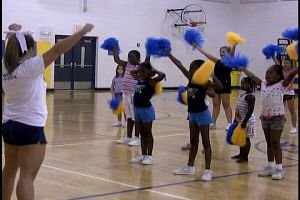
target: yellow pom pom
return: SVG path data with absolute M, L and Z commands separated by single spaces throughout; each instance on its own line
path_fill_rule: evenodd
M 242 126 L 238 125 L 234 130 L 231 138 L 231 142 L 235 145 L 242 147 L 246 145 L 246 130 L 240 127 Z
M 215 64 L 212 61 L 208 60 L 207 60 L 196 70 L 192 78 L 192 83 L 199 85 L 203 85 L 206 84 L 214 70 L 214 68 Z
M 298 56 L 296 50 L 296 43 L 294 40 L 290 45 L 286 47 L 287 55 L 288 53 L 289 58 L 293 60 L 297 60 L 298 58 Z
M 182 99 L 183 103 L 187 105 L 188 104 L 187 95 L 187 91 L 184 91 L 181 96 L 182 96 Z
M 117 109 L 113 111 L 113 114 L 118 115 L 122 114 L 124 110 L 124 102 L 122 101 L 119 105 Z
M 245 42 L 244 38 L 242 38 L 239 34 L 232 32 L 227 32 L 225 37 L 227 42 L 232 45 L 237 43 L 240 44 L 244 44 Z
M 156 84 L 154 90 L 155 90 L 155 94 L 153 95 L 160 95 L 162 92 L 163 91 L 162 84 L 163 83 L 159 82 L 157 83 Z

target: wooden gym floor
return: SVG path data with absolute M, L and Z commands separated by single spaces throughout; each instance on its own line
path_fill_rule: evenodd
M 210 132 L 212 151 L 212 157 L 211 168 L 214 174 L 212 182 L 204 182 L 200 181 L 204 166 L 204 156 L 201 152 L 201 140 L 198 154 L 195 161 L 196 175 L 173 175 L 173 171 L 187 163 L 188 151 L 181 151 L 181 146 L 189 141 L 189 134 L 186 107 L 176 102 L 176 92 L 165 92 L 161 95 L 152 99 L 155 107 L 157 120 L 153 123 L 154 146 L 153 155 L 155 163 L 151 166 L 144 166 L 137 164 L 130 164 L 129 160 L 140 152 L 140 147 L 130 147 L 126 145 L 116 144 L 116 140 L 125 135 L 125 129 L 110 126 L 116 119 L 108 108 L 107 102 L 111 94 L 107 92 L 83 91 L 56 91 L 47 94 L 47 102 L 49 115 L 45 130 L 48 142 L 45 159 L 35 182 L 36 200 L 44 200 L 107 199 L 111 200 L 122 199 L 152 200 L 185 199 L 210 200 L 218 199 L 227 200 L 272 200 L 276 199 L 285 200 L 298 200 L 298 134 L 290 135 L 289 130 L 291 126 L 289 113 L 287 113 L 287 122 L 282 136 L 283 162 L 285 177 L 282 181 L 274 181 L 270 177 L 264 178 L 258 177 L 257 173 L 266 163 L 266 145 L 258 116 L 260 109 L 260 91 L 255 92 L 257 97 L 255 109 L 257 129 L 257 137 L 251 140 L 252 145 L 248 163 L 239 164 L 229 158 L 238 152 L 238 147 L 226 144 L 225 137 L 226 118 L 222 107 L 217 123 L 217 129 Z M 231 97 L 231 104 L 234 110 L 240 90 L 233 90 Z M 13 199 L 17 199 L 14 192 Z M 298 111 L 298 102 L 295 107 Z

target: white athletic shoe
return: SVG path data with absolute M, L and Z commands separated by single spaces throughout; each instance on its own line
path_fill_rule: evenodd
M 225 131 L 228 131 L 231 125 L 231 123 L 228 123 L 227 127 L 226 127 Z
M 128 144 L 131 140 L 131 138 L 125 137 L 123 139 L 122 137 L 119 141 L 118 139 L 116 143 L 119 144 Z
M 121 127 L 122 125 L 123 124 L 119 121 L 114 123 L 113 122 L 112 127 Z
M 266 167 L 261 171 L 258 172 L 258 176 L 264 177 L 268 176 L 272 176 L 274 174 L 275 170 L 275 168 L 267 166 L 268 167 Z
M 130 146 L 139 146 L 140 144 L 140 139 L 139 138 L 134 136 L 134 138 L 133 136 L 130 142 L 128 142 L 129 147 Z
M 210 129 L 216 129 L 216 124 L 215 123 L 211 123 L 209 126 Z
M 183 167 L 182 167 L 174 171 L 174 174 L 178 175 L 182 175 L 195 174 L 195 167 L 193 166 L 185 166 Z
M 141 164 L 146 165 L 151 165 L 153 162 L 153 157 L 149 155 L 146 155 L 142 161 Z
M 213 174 L 212 170 L 209 170 L 205 169 L 203 174 L 201 178 L 202 181 L 211 181 L 212 180 L 212 176 Z
M 293 134 L 297 133 L 297 128 L 296 127 L 292 127 L 290 130 L 290 133 Z
M 140 163 L 144 160 L 145 156 L 143 155 L 139 155 L 135 157 L 130 160 L 131 163 Z
M 275 171 L 272 175 L 272 179 L 275 180 L 279 180 L 283 179 L 284 175 L 283 170 L 275 169 Z

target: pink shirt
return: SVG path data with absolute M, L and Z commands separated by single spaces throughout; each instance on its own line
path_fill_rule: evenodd
M 134 79 L 130 73 L 132 70 L 136 70 L 137 69 L 139 65 L 131 65 L 128 61 L 127 67 L 126 65 L 124 76 L 122 82 L 122 92 L 125 94 L 132 94 L 134 93 L 137 82 L 138 81 Z
M 294 77 L 286 89 L 287 91 L 294 90 L 293 83 L 295 78 Z M 293 69 L 287 70 L 285 70 L 284 68 L 283 73 L 284 78 L 286 78 Z

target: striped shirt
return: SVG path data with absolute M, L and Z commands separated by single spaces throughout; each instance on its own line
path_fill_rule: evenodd
M 137 83 L 137 80 L 134 79 L 130 73 L 132 70 L 136 70 L 137 69 L 139 65 L 131 65 L 128 61 L 127 67 L 126 65 L 124 76 L 122 82 L 122 92 L 125 94 L 133 94 L 135 90 L 135 87 Z

